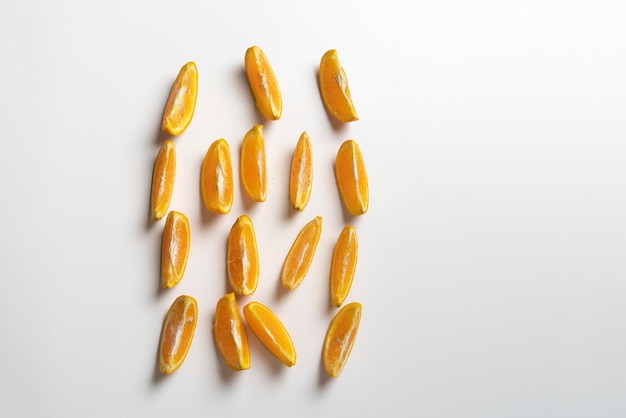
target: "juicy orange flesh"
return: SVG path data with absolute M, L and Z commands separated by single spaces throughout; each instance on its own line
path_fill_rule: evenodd
M 244 306 L 243 312 L 249 327 L 269 351 L 284 364 L 289 367 L 293 366 L 296 361 L 296 352 L 291 338 L 283 324 L 275 314 L 270 309 L 258 302 L 251 302 Z
M 231 229 L 227 245 L 227 271 L 230 283 L 233 289 L 237 294 L 244 295 L 251 295 L 256 290 L 259 274 L 259 265 L 257 245 L 254 229 L 251 219 L 246 215 L 242 215 L 237 220 Z
M 340 374 L 346 363 L 352 350 L 359 326 L 361 317 L 362 305 L 356 302 L 352 302 L 341 309 L 332 320 L 330 324 L 325 338 L 322 356 L 325 369 L 330 376 L 336 377 Z
M 266 198 L 267 183 L 265 143 L 263 133 L 263 125 L 255 125 L 244 137 L 241 148 L 240 171 L 241 180 L 244 190 L 250 199 L 257 202 L 264 202 Z
M 335 118 L 341 122 L 347 122 L 354 121 L 359 119 L 352 100 L 345 71 L 341 66 L 339 60 L 338 55 L 336 50 L 329 50 L 323 56 L 320 63 L 319 78 L 320 90 L 323 102 L 326 108 Z
M 282 271 L 281 278 L 282 285 L 288 289 L 293 290 L 302 282 L 307 273 L 311 263 L 321 234 L 322 218 L 317 216 L 303 227 L 296 238 L 285 260 Z
M 291 203 L 294 209 L 299 211 L 303 211 L 309 201 L 312 188 L 312 178 L 313 174 L 312 157 L 312 150 L 310 140 L 307 133 L 303 132 L 300 137 L 296 146 L 292 159 L 290 175 L 290 183 L 289 192 Z
M 180 367 L 184 360 L 187 354 L 193 338 L 197 321 L 197 304 L 194 298 L 190 296 L 181 295 L 172 304 L 166 315 L 163 325 L 159 350 L 159 363 L 160 371 L 167 374 L 171 373 Z
M 336 179 L 340 195 L 348 211 L 353 215 L 362 215 L 368 211 L 369 197 L 368 179 L 363 158 L 357 143 L 353 140 L 347 140 L 341 145 L 336 158 Z
M 172 210 L 168 215 L 163 233 L 162 250 L 162 287 L 170 288 L 179 283 L 184 274 L 188 257 L 190 245 L 190 231 L 188 219 L 184 214 Z
M 213 142 L 206 153 L 201 172 L 201 190 L 204 203 L 207 210 L 211 212 L 225 214 L 230 212 L 234 197 L 234 193 L 233 176 L 230 149 L 227 141 L 222 138 Z
M 214 325 L 214 337 L 219 352 L 227 365 L 234 370 L 242 370 L 250 368 L 250 359 L 247 335 L 239 311 L 237 302 L 233 293 L 229 293 L 220 299 L 217 304 L 216 309 Z
M 151 216 L 152 220 L 158 220 L 162 219 L 169 207 L 173 191 L 176 168 L 176 154 L 175 147 L 172 141 L 167 140 L 162 144 L 156 158 L 153 173 L 153 177 L 151 195 Z
M 162 120 L 162 130 L 173 135 L 180 135 L 189 125 L 193 117 L 197 96 L 197 91 L 198 75 L 197 68 L 194 62 L 189 62 L 180 69 L 177 77 L 174 82 L 167 101 Z
M 276 120 L 280 119 L 282 112 L 282 98 L 277 80 L 273 70 L 267 58 L 262 50 L 257 46 L 253 46 L 248 48 L 245 54 L 245 70 L 252 93 L 259 111 L 263 117 L 269 120 Z
M 356 232 L 354 227 L 348 225 L 344 227 L 339 236 L 332 256 L 330 282 L 331 300 L 334 306 L 338 307 L 344 302 L 351 288 L 355 272 L 358 255 L 358 244 Z

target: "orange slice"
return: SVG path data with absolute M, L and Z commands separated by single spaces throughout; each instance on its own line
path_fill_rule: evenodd
M 321 59 L 319 73 L 319 86 L 322 100 L 328 112 L 340 122 L 346 122 L 355 121 L 359 119 L 352 101 L 347 78 L 344 70 L 341 66 L 339 60 L 338 55 L 336 50 L 332 49 L 326 52 Z
M 255 292 L 257 286 L 259 274 L 259 263 L 257 245 L 253 224 L 250 218 L 246 215 L 242 215 L 237 219 L 230 232 L 227 244 L 227 272 L 230 284 L 236 294 L 248 296 Z
M 362 155 L 360 149 L 354 140 L 346 140 L 340 147 L 336 157 L 335 168 L 336 181 L 340 195 L 347 210 L 354 216 L 361 215 L 367 212 L 369 201 L 369 194 L 368 179 Z
M 196 103 L 198 87 L 198 72 L 195 63 L 192 61 L 185 64 L 180 70 L 173 84 L 167 101 L 162 120 L 162 130 L 172 135 L 179 135 L 183 133 L 190 123 L 193 117 Z
M 311 195 L 313 170 L 312 159 L 312 150 L 310 140 L 307 133 L 303 132 L 299 139 L 293 154 L 291 165 L 289 189 L 289 195 L 291 203 L 294 209 L 298 211 L 303 211 L 307 204 Z
M 250 357 L 247 336 L 239 311 L 237 302 L 233 293 L 228 293 L 217 302 L 213 329 L 216 346 L 225 363 L 232 369 L 238 371 L 250 368 Z
M 192 296 L 181 295 L 171 305 L 166 315 L 163 323 L 159 346 L 158 357 L 160 371 L 165 374 L 171 374 L 180 367 L 185 359 L 193 339 L 197 321 L 198 313 L 197 302 Z
M 240 168 L 240 175 L 244 191 L 251 200 L 258 202 L 264 202 L 266 198 L 267 185 L 265 144 L 263 132 L 263 125 L 257 124 L 247 132 L 243 139 L 241 147 Z
M 362 307 L 360 303 L 356 302 L 352 302 L 344 306 L 335 316 L 331 322 L 327 331 L 324 342 L 322 356 L 323 363 L 325 370 L 330 377 L 335 377 L 339 376 L 347 361 L 352 350 L 359 326 L 361 317 Z
M 281 283 L 287 289 L 292 290 L 299 286 L 307 273 L 311 263 L 321 234 L 322 224 L 322 218 L 317 216 L 303 227 L 297 236 L 288 253 L 283 265 L 281 276 Z
M 206 153 L 201 170 L 201 192 L 204 204 L 207 210 L 214 213 L 224 214 L 229 213 L 232 207 L 234 196 L 234 192 L 233 175 L 230 149 L 227 141 L 222 138 L 213 142 Z
M 277 80 L 273 70 L 267 58 L 262 50 L 257 46 L 252 46 L 246 50 L 245 57 L 245 70 L 252 94 L 255 100 L 257 108 L 263 117 L 269 120 L 276 120 L 280 119 L 282 112 L 282 98 Z
M 268 350 L 280 361 L 284 364 L 289 367 L 293 366 L 296 362 L 296 351 L 290 336 L 283 324 L 279 319 L 269 308 L 258 302 L 251 302 L 244 306 L 243 311 L 247 324 L 253 332 Z
M 355 273 L 358 255 L 358 242 L 355 228 L 347 224 L 342 230 L 337 240 L 332 257 L 330 275 L 330 291 L 331 301 L 335 307 L 339 307 L 345 300 L 350 290 Z
M 182 213 L 174 211 L 170 211 L 166 220 L 162 238 L 161 276 L 161 284 L 163 288 L 170 288 L 179 283 L 183 276 L 186 267 L 190 246 L 190 229 L 187 217 Z
M 176 154 L 175 147 L 172 141 L 167 140 L 162 144 L 157 155 L 154 166 L 152 183 L 150 208 L 152 220 L 161 220 L 169 208 L 169 206 L 173 192 L 176 168 Z

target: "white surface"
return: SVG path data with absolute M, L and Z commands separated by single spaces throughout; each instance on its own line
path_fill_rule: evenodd
M 213 416 L 329 417 L 333 416 L 510 417 L 622 417 L 626 415 L 626 186 L 626 48 L 625 3 L 621 1 L 425 2 L 311 2 L 299 5 L 277 0 L 262 2 L 49 2 L 5 2 L 0 13 L 0 125 L 3 129 L 0 156 L 0 258 L 2 265 L 0 300 L 0 416 L 132 417 Z M 259 289 L 251 298 L 272 307 L 290 330 L 298 352 L 298 365 L 288 370 L 272 359 L 251 334 L 252 369 L 237 375 L 226 371 L 217 357 L 210 330 L 214 305 L 227 288 L 223 265 L 226 235 L 236 217 L 245 211 L 255 221 L 262 265 Z M 211 140 L 226 137 L 236 157 L 242 135 L 258 120 L 242 70 L 244 50 L 255 43 L 265 51 L 277 75 L 285 101 L 282 120 L 265 124 L 270 182 L 266 204 L 245 204 L 238 181 L 234 208 L 228 216 L 210 216 L 203 212 L 198 191 L 199 166 Z M 360 240 L 360 258 L 350 300 L 363 302 L 363 321 L 351 358 L 339 379 L 325 380 L 320 367 L 321 343 L 334 309 L 328 307 L 327 276 L 333 243 L 345 222 L 331 167 L 340 142 L 354 137 L 361 146 L 370 176 L 371 211 L 355 221 Z M 149 191 L 163 105 L 179 67 L 191 59 L 199 65 L 199 95 L 194 122 L 177 140 L 178 170 L 171 209 L 185 211 L 192 225 L 192 248 L 186 275 L 175 289 L 158 291 L 159 240 L 163 223 L 147 222 Z M 182 292 L 197 297 L 201 316 L 189 356 L 176 374 L 161 379 L 154 366 L 161 322 L 170 303 Z M 331 47 L 339 51 L 361 120 L 339 129 L 334 129 L 321 105 L 315 77 L 320 56 Z M 278 278 L 282 261 L 298 229 L 316 215 L 324 216 L 323 236 L 309 275 L 295 292 L 279 292 Z M 312 198 L 304 213 L 291 213 L 287 201 L 287 177 L 291 153 L 302 130 L 307 130 L 313 143 L 315 177 Z

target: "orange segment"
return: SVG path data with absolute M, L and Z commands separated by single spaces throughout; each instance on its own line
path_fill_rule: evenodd
M 331 322 L 327 331 L 324 342 L 322 356 L 323 363 L 325 370 L 330 377 L 335 377 L 339 376 L 347 361 L 353 347 L 360 323 L 362 308 L 361 304 L 356 302 L 352 302 L 343 307 L 335 316 Z
M 345 300 L 350 290 L 355 273 L 358 255 L 358 242 L 355 228 L 347 224 L 342 230 L 337 240 L 332 257 L 330 275 L 330 290 L 331 300 L 334 306 L 339 307 Z
M 289 189 L 289 195 L 291 203 L 294 209 L 298 211 L 303 211 L 309 200 L 312 188 L 313 165 L 312 164 L 312 150 L 310 140 L 307 133 L 303 132 L 299 139 L 293 154 L 291 165 Z
M 311 263 L 321 234 L 322 224 L 322 218 L 317 216 L 302 228 L 291 247 L 284 262 L 281 275 L 281 283 L 287 289 L 292 290 L 299 286 L 307 273 Z
M 269 308 L 258 302 L 250 302 L 243 308 L 243 312 L 249 327 L 269 351 L 279 360 L 284 364 L 289 367 L 293 366 L 296 362 L 296 351 L 290 336 L 283 324 L 273 312 Z
M 257 108 L 264 118 L 271 120 L 276 120 L 280 119 L 282 112 L 282 98 L 277 80 L 273 70 L 267 58 L 262 50 L 257 46 L 252 46 L 246 50 L 245 57 L 245 70 L 252 94 L 255 100 Z
M 228 293 L 217 302 L 213 329 L 215 342 L 218 350 L 224 361 L 231 369 L 238 371 L 250 368 L 250 357 L 247 336 L 239 311 L 237 302 L 233 293 Z
M 182 213 L 174 211 L 170 211 L 166 220 L 162 238 L 161 276 L 161 284 L 163 288 L 170 288 L 179 283 L 183 276 L 186 267 L 190 246 L 190 229 L 187 217 Z
M 322 100 L 328 112 L 340 122 L 346 122 L 355 121 L 359 119 L 353 104 L 346 75 L 344 69 L 341 67 L 336 49 L 331 49 L 324 54 L 320 62 L 319 77 L 319 86 Z
M 196 103 L 198 87 L 198 72 L 195 63 L 191 61 L 185 64 L 180 70 L 174 82 L 169 95 L 164 112 L 162 122 L 162 130 L 172 135 L 179 135 L 183 133 L 190 123 L 193 117 Z
M 259 263 L 257 245 L 253 224 L 250 218 L 246 215 L 242 215 L 237 219 L 230 232 L 227 244 L 227 272 L 230 284 L 234 291 L 240 295 L 251 295 L 256 290 L 259 274 Z
M 213 142 L 206 153 L 201 170 L 201 178 L 200 182 L 203 201 L 207 210 L 211 212 L 225 214 L 230 212 L 233 203 L 234 193 L 233 175 L 230 149 L 227 141 L 222 138 Z
M 152 183 L 150 208 L 152 220 L 161 220 L 169 208 L 169 206 L 173 192 L 176 168 L 176 154 L 175 147 L 172 141 L 167 140 L 162 144 L 157 155 L 154 166 Z
M 347 210 L 354 216 L 361 215 L 367 212 L 369 201 L 369 194 L 368 179 L 363 158 L 360 149 L 354 140 L 347 140 L 341 145 L 336 157 L 335 168 L 336 181 L 340 195 Z
M 250 199 L 257 202 L 264 202 L 266 198 L 267 185 L 265 144 L 263 132 L 263 125 L 257 124 L 247 132 L 243 139 L 241 147 L 240 168 L 240 173 L 243 189 Z
M 165 317 L 160 338 L 158 357 L 160 371 L 165 374 L 171 374 L 181 366 L 189 350 L 194 334 L 196 326 L 198 314 L 197 302 L 192 296 L 181 295 L 171 305 Z

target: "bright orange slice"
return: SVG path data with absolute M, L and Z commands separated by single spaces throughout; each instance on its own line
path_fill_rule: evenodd
M 258 202 L 264 202 L 266 198 L 267 184 L 265 143 L 263 132 L 263 125 L 257 124 L 247 132 L 243 139 L 241 147 L 240 168 L 240 175 L 244 191 L 251 200 Z
M 297 236 L 288 253 L 283 265 L 281 276 L 281 283 L 287 289 L 292 290 L 299 286 L 307 273 L 311 263 L 321 234 L 322 224 L 322 218 L 317 216 L 303 227 Z
M 355 273 L 358 255 L 358 242 L 355 228 L 347 224 L 342 230 L 337 240 L 332 257 L 330 275 L 330 292 L 331 300 L 334 306 L 339 307 L 345 300 L 350 290 Z
M 354 216 L 361 215 L 367 212 L 369 201 L 369 192 L 368 179 L 363 158 L 360 149 L 354 140 L 346 140 L 340 147 L 336 157 L 335 168 L 336 181 L 340 195 L 347 210 Z
M 263 117 L 269 120 L 276 120 L 280 119 L 282 112 L 282 99 L 278 83 L 274 72 L 267 58 L 262 50 L 257 46 L 252 46 L 246 50 L 245 57 L 245 70 L 252 94 L 255 100 L 257 108 Z
M 231 286 L 236 294 L 247 296 L 255 292 L 257 286 L 259 274 L 259 262 L 256 238 L 252 220 L 246 215 L 241 215 L 232 227 L 229 236 L 227 244 L 227 258 L 226 262 L 228 278 Z
M 355 121 L 359 119 L 352 101 L 347 78 L 344 70 L 341 66 L 339 60 L 338 55 L 336 50 L 332 49 L 326 52 L 321 59 L 319 73 L 319 86 L 322 100 L 328 112 L 340 122 L 346 122 Z
M 323 363 L 325 370 L 330 377 L 335 377 L 339 376 L 347 361 L 352 350 L 359 326 L 361 318 L 362 307 L 360 303 L 356 302 L 352 302 L 344 306 L 335 316 L 331 322 L 327 331 L 324 342 L 322 356 Z
M 231 369 L 238 371 L 250 368 L 250 357 L 247 336 L 239 311 L 237 302 L 233 293 L 228 293 L 217 302 L 213 329 L 215 342 L 218 350 L 224 361 Z
M 190 229 L 187 217 L 182 213 L 174 211 L 170 211 L 167 217 L 162 238 L 161 276 L 161 284 L 163 288 L 170 288 L 179 283 L 183 276 L 186 267 L 190 246 Z
M 176 154 L 175 147 L 172 141 L 166 140 L 160 148 L 156 158 L 154 167 L 151 194 L 151 200 L 150 207 L 152 220 L 161 220 L 169 208 L 169 206 L 173 192 L 176 168 Z
M 185 359 L 193 339 L 197 321 L 198 313 L 197 302 L 192 296 L 181 295 L 171 305 L 165 317 L 160 338 L 158 357 L 160 371 L 165 374 L 171 374 L 180 367 Z
M 200 182 L 203 201 L 206 208 L 209 212 L 224 214 L 229 213 L 232 207 L 234 196 L 234 192 L 233 175 L 230 149 L 227 141 L 222 138 L 213 142 L 206 153 L 201 170 L 201 178 Z
M 247 324 L 253 332 L 268 350 L 279 360 L 284 364 L 289 367 L 293 366 L 296 362 L 296 353 L 294 345 L 289 334 L 283 324 L 279 319 L 269 308 L 258 302 L 251 302 L 244 306 L 243 311 Z
M 179 135 L 183 133 L 190 123 L 193 117 L 196 103 L 198 87 L 198 72 L 195 63 L 191 61 L 185 64 L 180 70 L 174 82 L 169 95 L 164 112 L 162 122 L 162 130 L 172 135 Z
M 291 203 L 294 209 L 298 211 L 303 211 L 307 204 L 311 195 L 313 174 L 312 155 L 312 150 L 310 140 L 307 133 L 303 132 L 299 139 L 293 154 L 291 165 L 289 189 L 289 195 Z

